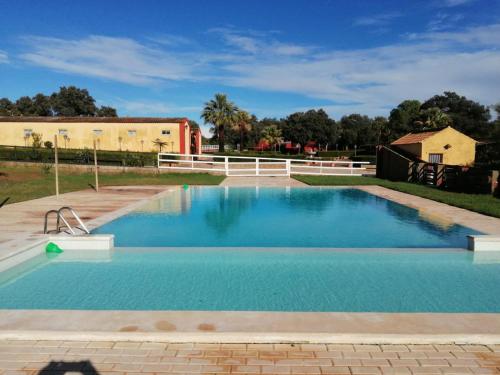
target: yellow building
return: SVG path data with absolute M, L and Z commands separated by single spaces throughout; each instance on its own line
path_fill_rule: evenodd
M 159 151 L 158 139 L 162 144 L 162 152 L 169 152 L 185 154 L 200 153 L 201 147 L 201 134 L 199 129 L 191 129 L 187 118 L 155 118 L 101 117 L 20 117 L 0 117 L 0 145 L 17 146 L 31 146 L 33 142 L 32 134 L 37 132 L 42 138 L 42 143 L 46 141 L 54 142 L 54 136 L 57 136 L 59 147 L 76 149 L 93 148 L 94 139 L 99 150 L 154 152 Z
M 410 133 L 393 142 L 391 145 L 412 155 L 421 160 L 426 162 L 453 165 L 460 165 L 469 166 L 474 164 L 475 158 L 475 151 L 476 141 L 451 127 L 447 127 L 440 130 Z

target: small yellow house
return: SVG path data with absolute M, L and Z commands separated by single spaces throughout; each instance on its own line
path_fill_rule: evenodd
M 450 127 L 432 131 L 427 131 L 410 133 L 391 143 L 391 145 L 408 153 L 425 162 L 453 165 L 458 165 L 469 166 L 474 164 L 475 158 L 475 151 L 476 141 L 468 136 Z
M 191 129 L 187 118 L 100 117 L 20 117 L 0 117 L 0 145 L 13 146 L 31 146 L 33 141 L 32 133 L 38 133 L 42 138 L 42 143 L 47 141 L 54 142 L 54 137 L 57 136 L 58 146 L 62 148 L 72 148 L 77 149 L 92 148 L 95 140 L 98 150 L 125 151 L 154 152 L 159 151 L 158 140 L 162 143 L 162 152 L 169 152 L 185 154 L 200 153 L 201 147 L 201 134 L 199 129 Z

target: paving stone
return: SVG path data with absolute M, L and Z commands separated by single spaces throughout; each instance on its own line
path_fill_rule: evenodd
M 314 374 L 360 375 L 500 375 L 500 354 L 496 346 L 472 345 L 385 345 L 313 344 L 216 344 L 212 345 L 191 343 L 172 344 L 149 342 L 143 343 L 133 342 L 26 341 L 20 342 L 0 341 L 0 375 L 4 375 L 8 372 L 35 375 L 51 361 L 63 361 L 70 362 L 89 361 L 101 375 L 159 374 L 190 374 L 194 373 L 217 374 Z
M 381 370 L 377 367 L 364 366 L 360 367 L 350 367 L 351 373 L 355 375 L 359 374 L 360 375 L 377 375 L 381 374 Z
M 366 345 L 354 345 L 354 350 L 357 352 L 381 352 L 382 350 L 380 346 L 376 345 L 368 345 L 364 344 Z
M 326 367 L 322 366 L 320 367 L 322 375 L 323 374 L 329 374 L 342 375 L 346 375 L 350 374 L 350 370 L 349 367 L 336 366 L 330 367 Z
M 338 351 L 329 351 L 325 352 L 314 352 L 315 357 L 318 358 L 343 358 L 343 356 L 342 352 Z

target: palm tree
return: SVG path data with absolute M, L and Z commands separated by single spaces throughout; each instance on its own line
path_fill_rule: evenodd
M 273 125 L 274 126 L 269 126 L 263 129 L 262 134 L 262 138 L 267 141 L 270 145 L 275 147 L 275 151 L 276 151 L 276 147 L 275 146 L 283 141 L 282 135 L 282 131 L 277 126 Z
M 205 123 L 212 123 L 216 128 L 219 146 L 219 152 L 224 152 L 224 132 L 225 126 L 231 126 L 236 120 L 236 114 L 238 109 L 234 103 L 230 102 L 225 94 L 216 93 L 214 99 L 213 99 L 206 103 L 201 116 Z
M 420 120 L 415 121 L 416 124 L 425 128 L 429 128 L 431 129 L 436 128 L 440 128 L 452 125 L 452 120 L 449 115 L 444 112 L 438 107 L 432 107 L 422 111 L 420 116 Z
M 158 146 L 160 154 L 162 151 L 163 146 L 164 146 L 168 144 L 168 142 L 164 141 L 160 140 L 162 139 L 157 138 L 157 139 L 153 141 L 153 144 L 157 146 Z
M 252 118 L 249 113 L 243 110 L 238 110 L 236 113 L 235 117 L 235 121 L 233 125 L 234 128 L 239 131 L 240 135 L 240 151 L 242 150 L 243 146 L 244 137 L 244 133 L 250 130 L 250 122 Z

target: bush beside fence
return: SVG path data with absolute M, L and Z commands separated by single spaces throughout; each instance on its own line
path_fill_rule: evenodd
M 97 157 L 100 165 L 141 167 L 146 166 L 157 166 L 157 153 L 147 153 L 123 151 L 107 151 L 97 150 Z M 6 161 L 33 162 L 50 163 L 54 162 L 54 149 L 13 146 L 0 146 L 0 160 Z M 87 149 L 60 149 L 58 151 L 58 158 L 60 163 L 85 165 L 94 163 L 93 150 Z

